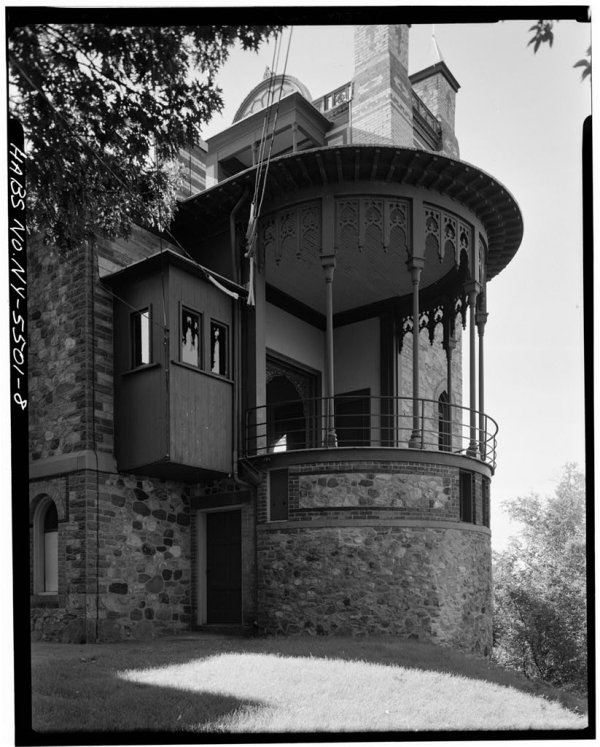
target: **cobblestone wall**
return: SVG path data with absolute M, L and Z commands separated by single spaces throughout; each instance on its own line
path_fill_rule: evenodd
M 191 621 L 191 561 L 189 497 L 185 488 L 173 483 L 116 475 L 107 477 L 102 489 L 100 514 L 101 538 L 99 558 L 100 576 L 99 593 L 100 638 L 106 640 L 128 637 L 147 637 L 189 629 Z
M 34 461 L 91 447 L 90 409 L 91 401 L 85 390 L 85 382 L 90 368 L 91 352 L 86 311 L 90 304 L 91 292 L 89 263 L 83 251 L 62 258 L 53 246 L 44 246 L 39 240 L 30 239 L 28 243 L 28 279 L 29 351 L 28 362 L 30 457 Z
M 191 533 L 188 489 L 176 483 L 116 474 L 100 474 L 97 487 L 95 472 L 87 472 L 68 475 L 69 520 L 59 521 L 59 582 L 58 605 L 35 608 L 32 613 L 32 631 L 36 639 L 77 641 L 87 639 L 116 640 L 131 637 L 145 638 L 189 630 L 192 618 L 191 583 Z M 101 498 L 96 509 L 96 486 Z
M 387 634 L 424 639 L 487 656 L 492 644 L 491 551 L 489 531 L 481 525 L 481 511 L 477 515 L 477 524 L 459 523 L 459 468 L 413 463 L 396 464 L 391 462 L 371 465 L 333 463 L 289 468 L 289 520 L 281 522 L 266 522 L 267 510 L 259 511 L 263 519 L 257 534 L 259 628 L 270 633 L 357 634 Z M 265 487 L 259 490 L 259 505 L 269 497 Z M 475 485 L 481 484 L 481 476 L 476 474 Z

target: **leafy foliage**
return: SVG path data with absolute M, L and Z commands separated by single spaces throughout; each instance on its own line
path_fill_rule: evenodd
M 547 43 L 551 48 L 554 41 L 554 21 L 538 20 L 537 23 L 530 27 L 529 31 L 534 32 L 527 46 L 534 44 L 534 53 L 536 53 L 542 44 Z M 575 63 L 572 67 L 583 67 L 581 79 L 585 80 L 589 75 L 591 83 L 591 45 L 586 52 L 587 60 L 585 57 Z
M 583 58 L 575 63 L 573 67 L 583 67 L 581 78 L 583 80 L 589 76 L 591 82 L 591 45 L 588 49 L 586 54 L 589 59 Z
M 574 464 L 567 464 L 554 496 L 543 500 L 535 494 L 517 500 L 508 507 L 509 515 L 521 523 L 521 531 L 511 542 L 507 550 L 494 557 L 495 603 L 495 656 L 500 663 L 520 670 L 528 676 L 536 676 L 553 685 L 585 690 L 587 681 L 586 568 L 585 539 L 585 484 L 583 475 Z
M 534 33 L 527 46 L 534 44 L 534 52 L 535 54 L 538 50 L 542 43 L 548 43 L 551 48 L 554 40 L 554 35 L 553 31 L 554 23 L 553 21 L 539 20 L 536 24 L 529 28 L 529 32 L 533 31 Z
M 201 127 L 224 103 L 214 77 L 238 39 L 244 49 L 253 50 L 280 27 L 262 26 L 233 26 L 111 27 L 100 24 L 48 24 L 17 27 L 9 37 L 9 111 L 24 127 L 27 149 L 28 222 L 31 230 L 44 232 L 46 239 L 70 250 L 87 238 L 128 236 L 134 222 L 156 227 L 167 224 L 172 215 L 179 171 L 173 164 L 181 148 L 199 144 Z

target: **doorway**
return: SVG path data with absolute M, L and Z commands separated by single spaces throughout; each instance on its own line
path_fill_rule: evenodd
M 320 444 L 320 404 L 318 399 L 320 392 L 320 373 L 274 354 L 267 354 L 266 400 L 267 404 L 267 433 L 268 451 L 273 452 L 313 448 Z
M 210 512 L 205 513 L 206 521 L 206 624 L 242 624 L 242 583 L 241 560 L 241 510 L 228 511 Z

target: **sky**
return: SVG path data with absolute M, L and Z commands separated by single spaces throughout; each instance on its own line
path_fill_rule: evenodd
M 535 55 L 528 43 L 533 20 L 480 24 L 412 25 L 409 46 L 409 74 L 437 62 L 432 36 L 433 30 L 442 57 L 460 84 L 456 104 L 456 130 L 462 158 L 494 176 L 512 193 L 521 208 L 525 227 L 523 242 L 514 260 L 488 285 L 488 321 L 485 334 L 485 412 L 499 422 L 498 465 L 492 483 L 492 533 L 494 549 L 502 549 L 514 529 L 502 507 L 508 501 L 531 493 L 552 494 L 566 462 L 574 461 L 585 466 L 584 404 L 581 143 L 582 124 L 591 107 L 591 87 L 573 64 L 583 57 L 590 43 L 590 25 L 562 19 L 555 27 L 554 47 L 543 46 Z M 287 72 L 305 83 L 314 99 L 351 79 L 353 74 L 353 26 L 319 27 L 295 26 L 292 32 Z M 245 95 L 262 80 L 266 65 L 272 67 L 272 44 L 258 53 L 234 52 L 220 73 L 219 82 L 225 97 L 224 111 L 210 122 L 203 134 L 207 138 L 228 126 Z

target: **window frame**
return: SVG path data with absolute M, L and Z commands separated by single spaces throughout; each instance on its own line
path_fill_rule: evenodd
M 180 301 L 178 305 L 179 307 L 179 328 L 178 351 L 178 361 L 181 365 L 188 366 L 195 370 L 205 370 L 205 360 L 204 341 L 205 337 L 204 320 L 204 313 L 193 307 Z M 198 329 L 198 365 L 183 360 L 183 347 L 182 343 L 183 335 L 183 316 L 184 310 L 198 317 L 199 322 Z
M 289 521 L 289 472 L 288 468 L 269 470 L 268 487 L 268 522 Z M 285 484 L 285 499 L 278 497 L 276 503 L 273 503 L 274 495 L 274 488 L 277 489 L 283 484 Z M 277 510 L 273 511 L 274 504 Z M 275 480 L 275 486 L 272 485 Z
M 230 325 L 212 317 L 210 319 L 208 343 L 208 350 L 209 358 L 205 370 L 218 377 L 226 379 L 231 379 L 230 373 L 231 373 L 230 335 Z M 213 337 L 213 325 L 217 326 L 224 330 L 226 334 L 225 355 L 225 373 L 218 373 L 213 370 L 213 351 L 212 347 Z
M 475 477 L 474 473 L 466 470 L 460 470 L 459 475 L 459 517 L 461 522 L 476 524 L 476 509 L 475 505 L 476 501 L 475 481 Z M 467 484 L 469 487 L 467 497 L 465 489 Z
M 491 479 L 484 476 L 482 479 L 481 494 L 482 492 L 482 524 L 489 529 L 490 527 L 490 515 L 491 513 L 490 496 Z
M 132 371 L 153 365 L 152 305 L 152 303 L 130 312 L 129 325 L 130 366 Z M 147 313 L 148 321 L 148 362 L 141 361 L 137 363 L 136 320 L 142 318 L 145 312 Z M 143 344 L 141 344 L 140 357 L 143 349 Z M 140 335 L 144 331 L 140 327 Z
M 54 500 L 48 496 L 44 496 L 36 506 L 33 517 L 33 582 L 32 589 L 35 596 L 42 597 L 46 600 L 57 599 L 60 587 L 59 569 L 60 545 L 60 521 L 58 517 L 58 508 Z M 47 563 L 46 550 L 46 539 L 45 524 L 47 513 L 53 507 L 56 512 L 57 518 L 56 541 L 56 549 L 54 558 L 56 581 L 56 589 L 46 589 L 46 567 Z

